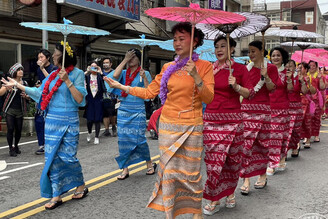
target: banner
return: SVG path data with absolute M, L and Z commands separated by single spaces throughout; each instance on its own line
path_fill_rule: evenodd
M 133 21 L 139 21 L 140 19 L 140 0 L 56 0 L 57 4 L 62 4 L 77 8 L 99 14 L 113 16 L 111 17 L 121 18 Z
M 226 0 L 209 0 L 208 3 L 209 9 L 224 10 L 225 10 Z

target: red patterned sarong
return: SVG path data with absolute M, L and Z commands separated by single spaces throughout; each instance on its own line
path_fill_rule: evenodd
M 269 150 L 269 167 L 271 168 L 277 168 L 281 159 L 282 158 L 287 156 L 288 144 L 289 139 L 290 121 L 289 113 L 287 109 L 272 109 L 271 114 L 271 142 L 272 144 Z
M 205 156 L 204 160 L 206 164 L 207 174 L 207 178 L 203 195 L 204 198 L 213 201 L 217 201 L 224 197 L 233 194 L 238 183 L 243 147 L 244 138 L 243 135 L 243 130 L 242 113 L 211 113 L 205 112 L 203 117 L 204 121 L 204 128 L 203 132 L 204 138 Z
M 290 107 L 289 111 L 290 119 L 290 129 L 289 133 L 290 137 L 288 148 L 288 150 L 293 149 L 297 149 L 299 141 L 300 141 L 301 137 L 301 128 L 303 120 L 303 116 L 302 103 L 300 102 L 290 102 Z
M 321 124 L 321 121 L 322 109 L 319 105 L 319 101 L 317 100 L 312 100 L 315 102 L 316 108 L 314 115 L 311 119 L 311 136 L 319 136 Z
M 301 104 L 302 102 L 303 119 L 301 127 L 301 138 L 311 138 L 311 120 L 312 116 L 309 112 L 309 102 L 306 96 L 305 95 L 301 95 L 302 99 Z
M 242 107 L 243 112 L 244 132 L 245 143 L 244 144 L 244 152 L 245 156 L 242 162 L 242 168 L 240 173 L 240 177 L 244 178 L 248 178 L 259 175 L 262 175 L 266 173 L 267 166 L 269 159 L 268 154 L 270 146 L 271 148 L 270 131 L 271 127 L 270 122 L 271 124 L 270 106 L 263 104 L 243 104 Z

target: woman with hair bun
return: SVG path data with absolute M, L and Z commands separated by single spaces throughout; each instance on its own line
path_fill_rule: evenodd
M 203 197 L 211 202 L 203 207 L 204 214 L 212 215 L 220 210 L 220 199 L 226 196 L 225 206 L 232 209 L 236 204 L 234 193 L 238 183 L 242 157 L 244 140 L 243 133 L 242 111 L 241 110 L 240 97 L 248 98 L 251 86 L 249 82 L 248 72 L 245 66 L 237 63 L 233 59 L 231 63 L 232 73 L 230 76 L 229 67 L 229 59 L 227 38 L 223 36 L 219 36 L 214 40 L 215 54 L 218 60 L 213 64 L 214 78 L 215 82 L 214 91 L 214 98 L 211 104 L 207 104 L 203 118 L 204 120 L 204 140 L 205 156 L 204 160 L 206 164 L 207 174 L 207 180 L 205 186 Z M 230 49 L 233 53 L 237 43 L 231 37 L 229 40 Z
M 259 177 L 254 185 L 255 189 L 263 189 L 267 184 L 267 180 L 266 171 L 269 160 L 269 151 L 272 144 L 271 141 L 271 116 L 270 99 L 269 94 L 274 91 L 278 78 L 278 72 L 276 66 L 268 63 L 264 58 L 262 52 L 262 41 L 254 41 L 249 44 L 249 56 L 252 62 L 247 65 L 247 68 L 249 72 L 249 78 L 252 88 L 248 99 L 243 99 L 242 105 L 244 128 L 244 136 L 245 140 L 244 147 L 244 152 L 245 156 L 242 163 L 242 169 L 240 174 L 240 178 L 244 178 L 244 182 L 241 188 L 241 193 L 244 195 L 248 195 L 250 190 L 250 177 L 257 176 L 259 175 Z
M 209 104 L 213 100 L 214 92 L 213 68 L 210 62 L 199 59 L 199 55 L 194 52 L 189 60 L 191 42 L 194 49 L 203 44 L 204 35 L 199 29 L 195 28 L 195 32 L 194 39 L 191 38 L 192 26 L 190 23 L 178 23 L 173 27 L 172 32 L 174 35 L 173 45 L 177 56 L 175 60 L 164 65 L 161 71 L 147 88 L 125 86 L 109 78 L 105 78 L 106 82 L 112 87 L 120 89 L 129 94 L 135 96 L 145 99 L 149 99 L 153 98 L 159 94 L 163 105 L 159 127 L 159 147 L 161 154 L 159 165 L 158 178 L 153 192 L 148 204 L 148 207 L 165 212 L 166 218 L 170 219 L 182 214 L 193 214 L 193 219 L 197 219 L 202 218 L 202 206 L 203 190 L 201 172 L 200 173 L 203 145 L 203 131 L 202 102 Z
M 72 188 L 77 187 L 72 199 L 81 199 L 85 197 L 88 192 L 83 179 L 82 168 L 79 161 L 76 157 L 79 137 L 79 119 L 78 108 L 85 105 L 85 97 L 87 93 L 84 82 L 84 72 L 75 67 L 77 61 L 75 52 L 68 43 L 61 42 L 61 44 L 56 44 L 55 50 L 52 57 L 54 65 L 59 68 L 52 72 L 42 81 L 42 85 L 38 88 L 34 87 L 26 87 L 10 78 L 9 81 L 3 79 L 2 82 L 8 87 L 16 87 L 25 92 L 38 103 L 42 95 L 41 110 L 47 109 L 47 114 L 45 120 L 45 165 L 40 180 L 41 196 L 45 198 L 52 198 L 49 202 L 45 204 L 45 209 L 50 210 L 55 209 L 63 203 L 61 195 L 67 192 Z M 62 58 L 65 45 L 65 65 L 62 67 Z

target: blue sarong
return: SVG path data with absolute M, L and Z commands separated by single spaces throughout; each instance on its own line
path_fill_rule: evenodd
M 145 106 L 143 102 L 142 103 L 122 101 L 118 110 L 117 119 L 117 125 L 118 141 L 119 151 L 120 155 L 115 158 L 118 164 L 120 169 L 126 168 L 130 165 L 144 161 L 150 161 L 150 156 L 149 149 L 146 138 L 145 134 L 146 130 L 146 119 Z
M 76 157 L 79 135 L 79 119 L 78 112 L 51 112 L 49 111 L 45 120 L 45 165 L 40 179 L 41 197 L 50 198 L 59 196 L 73 188 L 84 184 L 82 169 L 78 159 Z

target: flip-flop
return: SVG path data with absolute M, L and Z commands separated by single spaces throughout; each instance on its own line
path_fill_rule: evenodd
M 123 173 L 119 175 L 120 176 L 116 178 L 119 180 L 124 180 L 129 177 L 129 173 L 125 174 L 124 175 Z
M 88 193 L 89 192 L 87 187 L 85 187 L 83 191 L 84 192 L 74 192 L 74 196 L 76 196 L 82 194 L 82 196 L 78 198 L 73 198 L 73 197 L 71 198 L 76 200 L 79 199 L 83 199 L 85 196 L 86 198 L 86 196 Z
M 267 177 L 265 181 L 266 182 L 262 181 L 258 181 L 254 184 L 254 188 L 257 189 L 262 189 L 266 187 L 267 183 Z M 264 185 L 260 185 L 263 183 L 264 182 Z
M 146 174 L 147 175 L 154 175 L 157 167 L 157 164 L 155 163 L 153 163 L 151 168 L 148 168 Z M 152 170 L 154 171 L 152 173 L 148 173 Z
M 63 204 L 63 201 L 62 200 L 58 201 L 49 201 L 48 204 L 55 204 L 50 207 L 46 207 L 45 205 L 45 209 L 48 210 L 52 210 Z
M 250 190 L 248 186 L 241 185 L 243 186 L 241 188 L 240 186 L 241 194 L 247 196 L 248 195 Z

